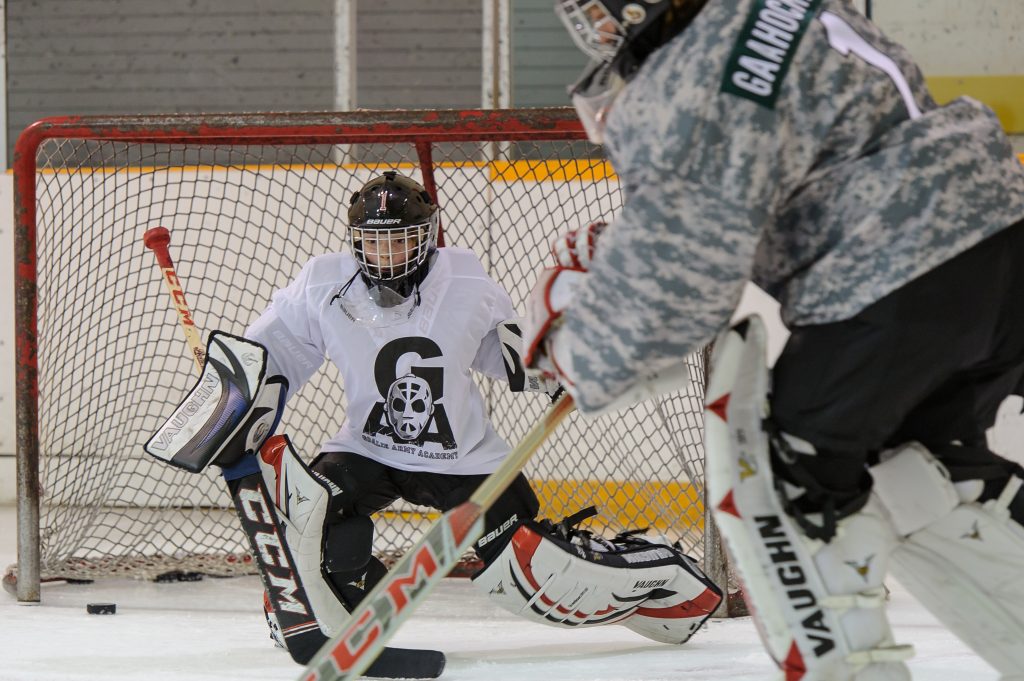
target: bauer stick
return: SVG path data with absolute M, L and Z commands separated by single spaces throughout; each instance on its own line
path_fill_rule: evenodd
M 491 473 L 467 501 L 443 514 L 353 611 L 345 627 L 328 642 L 312 659 L 299 681 L 349 681 L 360 676 L 379 651 L 415 609 L 483 532 L 483 515 L 508 487 L 529 459 L 574 407 L 572 396 L 564 393 L 510 453 L 498 469 Z
M 268 594 L 273 591 L 271 582 L 293 585 L 289 592 L 293 608 L 301 605 L 302 616 L 281 610 L 273 597 L 271 603 L 283 628 L 290 621 L 296 623 L 287 628 L 288 651 L 296 662 L 304 664 L 315 649 L 323 648 L 325 639 L 315 620 L 308 617 L 312 611 L 287 546 L 283 539 L 283 531 L 270 509 L 271 504 L 261 472 L 246 475 L 228 483 L 228 490 L 235 505 L 243 530 L 249 539 L 252 553 L 259 567 L 261 579 Z M 445 667 L 445 655 L 439 651 L 401 648 L 387 648 L 381 645 L 366 655 L 363 666 L 371 676 L 383 678 L 438 678 Z M 143 236 L 144 245 L 153 251 L 161 268 L 167 290 L 178 313 L 179 321 L 200 373 L 206 358 L 200 335 L 188 306 L 169 251 L 170 233 L 164 226 L 148 229 Z M 277 547 L 281 552 L 275 565 L 266 564 L 257 536 Z M 246 516 L 242 509 L 243 503 L 247 505 L 258 504 L 262 506 L 261 512 L 256 514 L 262 521 L 256 522 Z M 242 492 L 246 494 L 246 502 L 240 502 Z

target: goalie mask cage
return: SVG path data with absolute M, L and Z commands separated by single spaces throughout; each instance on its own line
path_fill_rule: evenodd
M 549 261 L 548 241 L 565 229 L 614 215 L 622 202 L 615 178 L 569 108 L 499 111 L 434 111 L 55 118 L 37 122 L 21 135 L 15 149 L 18 505 L 18 564 L 4 578 L 22 601 L 39 600 L 39 580 L 198 573 L 226 575 L 256 571 L 224 486 L 215 471 L 194 476 L 147 457 L 141 446 L 171 412 L 195 379 L 194 366 L 143 233 L 156 225 L 169 228 L 175 265 L 199 329 L 241 332 L 309 258 L 344 248 L 348 199 L 369 177 L 391 168 L 412 176 L 437 198 L 442 214 L 442 244 L 472 248 L 521 310 L 537 271 Z M 594 503 L 599 509 L 598 527 L 605 532 L 644 526 L 682 544 L 722 584 L 723 561 L 713 532 L 704 532 L 702 424 L 704 360 L 694 355 L 689 385 L 679 392 L 595 422 L 573 415 L 526 467 L 547 517 L 558 519 Z M 288 432 L 300 454 L 309 461 L 343 418 L 344 393 L 335 369 L 327 364 L 290 401 L 278 432 Z M 544 395 L 508 393 L 503 382 L 480 381 L 498 432 L 514 445 L 548 405 Z M 377 516 L 375 550 L 386 559 L 400 554 L 437 514 L 400 503 Z

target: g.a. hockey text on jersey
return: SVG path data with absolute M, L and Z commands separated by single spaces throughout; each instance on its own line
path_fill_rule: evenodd
M 769 108 L 773 107 L 778 94 L 779 88 L 802 37 L 821 0 L 760 0 L 754 4 L 746 24 L 740 33 L 728 62 L 722 85 L 722 91 L 737 95 Z
M 440 248 L 419 288 L 419 303 L 408 307 L 408 316 L 393 325 L 370 327 L 338 312 L 336 297 L 366 298 L 367 284 L 357 276 L 357 260 L 350 253 L 333 253 L 312 258 L 289 286 L 275 294 L 271 307 L 249 328 L 247 335 L 266 344 L 276 370 L 287 377 L 294 394 L 328 358 L 341 372 L 346 404 L 338 404 L 339 417 L 346 418 L 335 434 L 322 443 L 322 450 L 353 452 L 399 469 L 471 475 L 491 473 L 510 448 L 489 424 L 478 430 L 475 419 L 484 412 L 483 400 L 472 376 L 477 372 L 498 379 L 507 377 L 495 326 L 516 315 L 509 296 L 486 274 L 473 252 L 457 248 Z M 339 295 L 339 287 L 350 280 L 352 285 Z

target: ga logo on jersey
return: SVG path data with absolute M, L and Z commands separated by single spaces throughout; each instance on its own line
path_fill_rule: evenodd
M 442 449 L 454 453 L 457 446 L 442 400 L 444 396 L 444 368 L 414 365 L 405 373 L 398 375 L 399 360 L 410 353 L 424 360 L 442 357 L 441 349 L 433 340 L 423 337 L 403 337 L 388 342 L 379 350 L 374 366 L 374 379 L 382 400 L 374 404 L 363 428 L 363 438 L 381 447 L 381 440 L 389 440 L 392 444 L 422 447 L 433 442 Z M 423 456 L 435 459 L 437 447 L 429 447 L 430 451 L 416 452 Z

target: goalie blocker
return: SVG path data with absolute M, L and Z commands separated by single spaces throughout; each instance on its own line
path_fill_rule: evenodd
M 620 624 L 648 638 L 662 643 L 681 644 L 687 641 L 711 615 L 722 600 L 722 592 L 697 566 L 694 561 L 674 547 L 649 541 L 635 531 L 622 533 L 609 541 L 574 526 L 582 520 L 597 513 L 592 506 L 556 524 L 549 521 L 527 521 L 520 524 L 500 554 L 473 578 L 474 584 L 505 610 L 539 623 L 570 628 Z
M 202 373 L 195 385 L 171 416 L 143 446 L 147 453 L 171 465 L 195 473 L 201 472 L 211 463 L 226 467 L 236 463 L 245 453 L 255 453 L 277 427 L 289 384 L 283 376 L 267 376 L 267 351 L 262 345 L 247 339 L 216 330 L 210 336 Z

